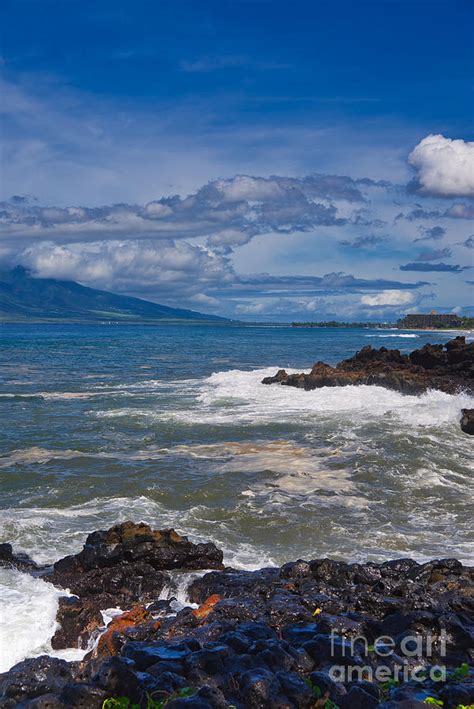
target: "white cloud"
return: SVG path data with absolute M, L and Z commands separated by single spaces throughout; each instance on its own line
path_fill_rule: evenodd
M 218 300 L 203 293 L 206 289 L 232 282 L 236 277 L 227 258 L 204 247 L 183 242 L 163 241 L 158 243 L 142 240 L 128 240 L 58 245 L 45 242 L 28 248 L 19 257 L 19 263 L 32 269 L 36 276 L 45 278 L 50 277 L 68 280 L 75 280 L 93 287 L 139 295 L 143 297 L 168 301 L 192 302 L 214 307 L 220 305 Z
M 344 226 L 348 220 L 340 215 L 339 203 L 361 202 L 364 198 L 357 182 L 347 177 L 316 175 L 303 178 L 277 177 L 267 178 L 238 175 L 231 178 L 212 181 L 186 197 L 172 196 L 149 202 L 145 205 L 119 203 L 95 207 L 71 206 L 67 207 L 43 206 L 28 200 L 8 200 L 0 203 L 0 226 L 3 239 L 45 239 L 62 242 L 126 238 L 154 238 L 168 239 L 208 237 L 212 246 L 237 246 L 246 243 L 257 234 L 303 232 L 318 226 Z
M 474 197 L 474 142 L 468 142 L 461 139 L 452 140 L 441 135 L 430 134 L 419 143 L 410 154 L 408 160 L 417 172 L 418 189 L 421 193 L 447 197 Z
M 363 295 L 360 300 L 361 304 L 373 307 L 384 306 L 400 306 L 409 305 L 415 302 L 415 295 L 411 292 L 400 290 L 389 290 L 373 295 Z

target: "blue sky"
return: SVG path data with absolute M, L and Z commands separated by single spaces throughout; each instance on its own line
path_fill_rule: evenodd
M 57 276 L 166 303 L 247 319 L 393 319 L 408 311 L 436 309 L 468 313 L 472 310 L 474 183 L 472 36 L 473 5 L 466 1 L 383 0 L 346 2 L 255 0 L 207 1 L 6 0 L 2 6 L 4 33 L 1 42 L 2 97 L 2 204 L 0 256 L 4 264 L 24 263 L 39 276 Z

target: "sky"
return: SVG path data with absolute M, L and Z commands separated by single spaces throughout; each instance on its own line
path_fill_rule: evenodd
M 0 267 L 26 266 L 36 277 L 55 277 L 171 305 L 252 321 L 333 320 L 393 321 L 409 312 L 449 312 L 474 315 L 474 171 L 473 34 L 474 6 L 470 0 L 226 0 L 3 0 L 1 7 L 0 72 L 1 155 L 0 168 Z

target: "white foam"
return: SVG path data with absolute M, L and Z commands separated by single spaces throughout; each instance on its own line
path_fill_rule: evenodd
M 325 387 L 309 391 L 278 385 L 261 385 L 262 378 L 275 373 L 276 367 L 247 372 L 236 370 L 213 374 L 204 383 L 202 393 L 197 397 L 202 407 L 202 422 L 223 423 L 235 422 L 246 423 L 295 421 L 312 425 L 315 419 L 333 418 L 334 414 L 356 416 L 358 420 L 371 420 L 388 415 L 396 416 L 399 424 L 406 422 L 412 425 L 437 425 L 458 420 L 460 409 L 474 407 L 474 397 L 467 394 L 451 395 L 438 391 L 430 391 L 418 396 L 406 395 L 380 387 L 370 386 Z M 181 417 L 195 416 L 194 412 L 183 411 Z
M 0 570 L 0 672 L 6 671 L 12 666 L 26 658 L 43 654 L 55 655 L 49 641 L 57 628 L 56 615 L 59 596 L 64 595 L 65 591 L 60 591 L 53 586 L 39 579 L 12 569 L 4 568 Z M 85 652 L 71 648 L 63 652 L 59 654 L 68 659 L 81 659 Z
M 373 333 L 369 335 L 365 335 L 365 337 L 389 338 L 418 338 L 419 336 L 420 335 L 414 334 L 407 334 L 403 333 L 393 334 L 383 334 Z

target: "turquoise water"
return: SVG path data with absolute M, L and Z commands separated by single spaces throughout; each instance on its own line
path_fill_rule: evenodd
M 474 406 L 472 397 L 435 392 L 409 397 L 374 387 L 325 388 L 311 392 L 260 384 L 262 378 L 282 367 L 301 371 L 320 359 L 334 363 L 367 344 L 411 350 L 429 341 L 445 341 L 452 335 L 358 329 L 353 330 L 171 324 L 152 327 L 107 325 L 4 325 L 0 330 L 0 410 L 2 418 L 0 441 L 0 537 L 45 563 L 80 547 L 87 533 L 125 519 L 144 520 L 156 527 L 172 526 L 194 538 L 211 538 L 225 550 L 225 562 L 249 568 L 301 557 L 331 556 L 344 559 L 453 556 L 467 560 L 472 549 L 469 482 L 472 441 L 458 428 L 461 406 Z M 2 572 L 4 603 L 18 610 L 14 625 L 17 636 L 40 602 L 50 610 L 40 612 L 54 622 L 55 596 L 13 572 Z M 32 652 L 30 636 L 17 643 L 15 658 Z M 42 626 L 46 640 L 50 627 Z

